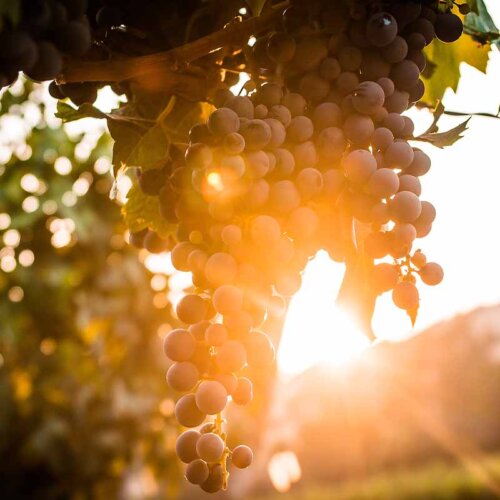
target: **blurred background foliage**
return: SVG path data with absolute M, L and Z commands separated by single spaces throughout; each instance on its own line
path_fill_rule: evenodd
M 119 210 L 109 197 L 112 180 L 109 173 L 111 145 L 104 128 L 86 127 L 84 132 L 64 126 L 56 119 L 45 87 L 19 81 L 1 98 L 0 191 L 0 391 L 0 490 L 4 498 L 143 498 L 154 492 L 173 493 L 179 472 L 173 453 L 176 431 L 172 418 L 173 402 L 161 375 L 165 368 L 160 335 L 171 320 L 168 308 L 157 308 L 158 296 L 166 295 L 168 276 L 149 272 L 132 249 L 126 245 Z

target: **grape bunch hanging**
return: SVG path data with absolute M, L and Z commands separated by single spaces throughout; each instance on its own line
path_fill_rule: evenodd
M 345 5 L 337 2 L 312 1 L 307 4 L 295 2 L 285 11 L 279 25 L 257 36 L 252 47 L 246 47 L 246 70 L 253 78 L 245 88 L 252 89 L 247 96 L 234 95 L 226 88 L 216 93 L 215 108 L 206 122 L 192 127 L 185 155 L 177 155 L 169 167 L 143 171 L 138 182 L 145 193 L 159 197 L 161 215 L 176 228 L 174 237 L 165 240 L 149 229 L 131 235 L 131 242 L 152 252 L 170 251 L 175 269 L 191 272 L 195 292 L 184 295 L 177 307 L 177 316 L 186 326 L 171 332 L 164 341 L 165 354 L 173 363 L 166 374 L 169 386 L 183 394 L 176 404 L 175 413 L 179 424 L 190 429 L 178 436 L 177 455 L 187 464 L 186 478 L 209 493 L 227 488 L 228 462 L 242 469 L 252 464 L 252 450 L 243 444 L 229 450 L 222 416 L 228 402 L 243 406 L 252 400 L 251 369 L 267 367 L 274 362 L 274 348 L 266 333 L 260 329 L 265 319 L 273 316 L 301 286 L 301 274 L 309 260 L 322 248 L 337 262 L 346 262 L 355 255 L 364 257 L 363 287 L 376 296 L 392 290 L 393 303 L 414 318 L 419 302 L 417 279 L 428 285 L 437 285 L 443 278 L 442 268 L 416 247 L 416 241 L 429 233 L 436 215 L 433 204 L 422 198 L 420 178 L 430 170 L 430 158 L 420 149 L 409 144 L 415 130 L 411 119 L 401 114 L 423 97 L 425 89 L 420 76 L 427 64 L 423 50 L 436 37 L 445 43 L 459 39 L 463 29 L 461 18 L 451 11 L 452 2 L 438 6 L 436 2 L 370 2 Z

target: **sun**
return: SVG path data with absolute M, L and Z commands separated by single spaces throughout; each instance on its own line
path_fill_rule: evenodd
M 316 364 L 324 364 L 334 367 L 345 366 L 361 355 L 370 345 L 369 339 L 357 328 L 352 318 L 335 304 L 335 299 L 342 280 L 344 270 L 342 265 L 332 262 L 327 253 L 322 251 L 308 265 L 303 275 L 302 287 L 292 299 L 286 316 L 281 343 L 278 353 L 278 365 L 281 372 L 286 375 L 297 374 Z

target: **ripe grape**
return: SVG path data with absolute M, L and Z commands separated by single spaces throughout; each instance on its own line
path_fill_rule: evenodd
M 240 125 L 240 120 L 237 114 L 230 108 L 221 107 L 211 113 L 207 123 L 208 129 L 210 133 L 217 137 L 223 137 L 228 134 L 238 132 Z
M 253 384 L 249 379 L 244 377 L 238 378 L 236 387 L 233 392 L 231 396 L 233 402 L 238 405 L 245 405 L 251 402 L 253 398 Z
M 279 104 L 274 106 L 269 110 L 268 117 L 273 118 L 278 120 L 286 127 L 288 127 L 291 121 L 292 116 L 290 111 L 285 105 Z
M 233 110 L 240 118 L 254 119 L 254 107 L 253 103 L 249 97 L 243 96 L 232 96 L 224 102 L 224 107 Z
M 220 382 L 212 380 L 204 380 L 197 388 L 195 396 L 196 406 L 205 414 L 213 415 L 220 412 L 225 408 L 227 400 L 227 392 L 224 386 Z
M 378 127 L 374 132 L 371 138 L 371 142 L 374 148 L 384 151 L 394 142 L 394 136 L 391 130 L 385 127 Z
M 264 104 L 268 108 L 269 108 L 280 103 L 283 96 L 283 90 L 282 86 L 272 82 L 266 82 L 260 87 L 254 96 L 255 101 L 259 104 Z
M 384 104 L 385 94 L 381 86 L 375 82 L 365 81 L 360 84 L 356 89 L 353 96 L 352 103 L 355 110 L 363 114 L 370 114 Z
M 399 191 L 408 191 L 412 192 L 418 196 L 420 196 L 422 191 L 421 183 L 417 177 L 408 174 L 404 174 L 399 176 Z
M 385 99 L 385 106 L 388 112 L 393 113 L 401 113 L 405 111 L 408 107 L 409 103 L 409 93 L 405 91 L 395 90 L 392 95 Z
M 238 155 L 244 151 L 245 147 L 245 141 L 242 135 L 238 133 L 234 132 L 233 133 L 226 135 L 223 142 L 224 152 L 229 155 Z M 204 166 L 204 168 L 209 167 L 212 162 L 211 159 L 209 163 L 208 161 Z M 192 145 L 188 150 L 191 149 Z
M 235 279 L 237 271 L 237 265 L 235 259 L 230 254 L 222 252 L 217 252 L 209 257 L 205 266 L 205 275 L 209 282 L 215 287 L 226 284 L 231 284 Z
M 405 141 L 397 141 L 390 144 L 384 153 L 384 161 L 388 168 L 398 168 L 403 169 L 409 166 L 412 162 L 414 158 L 414 152 L 411 146 Z
M 187 148 L 185 156 L 187 166 L 194 169 L 202 169 L 206 168 L 210 166 L 213 160 L 213 156 L 211 148 L 205 144 L 201 143 L 192 144 Z M 234 133 L 232 134 L 239 135 Z
M 324 129 L 331 127 L 336 127 L 341 124 L 342 116 L 341 110 L 337 104 L 328 102 L 324 102 L 315 107 L 313 112 L 313 116 L 314 130 L 320 132 Z
M 216 361 L 220 369 L 224 372 L 236 372 L 243 368 L 247 361 L 247 356 L 245 348 L 240 342 L 233 340 L 228 340 L 221 346 L 217 348 Z
M 200 459 L 196 459 L 191 462 L 187 465 L 185 476 L 188 481 L 193 484 L 199 485 L 203 483 L 208 479 L 209 475 L 209 468 L 207 464 L 204 460 Z
M 404 60 L 408 53 L 408 45 L 405 39 L 397 35 L 394 40 L 388 45 L 383 49 L 382 54 L 385 60 L 393 64 L 398 63 Z
M 176 310 L 177 317 L 183 322 L 187 324 L 195 324 L 205 319 L 208 311 L 208 304 L 203 298 L 198 295 L 192 294 L 188 294 L 181 299 L 177 305 Z
M 196 445 L 196 449 L 198 454 L 200 458 L 206 462 L 212 463 L 217 462 L 221 459 L 224 452 L 225 446 L 224 442 L 220 436 L 214 433 L 209 432 L 201 435 L 198 439 Z
M 194 354 L 196 346 L 196 341 L 193 335 L 185 329 L 176 329 L 168 333 L 165 337 L 163 346 L 165 355 L 173 361 L 188 361 Z
M 213 305 L 217 313 L 225 315 L 237 312 L 240 310 L 243 304 L 243 292 L 235 286 L 231 285 L 222 285 L 215 290 L 212 299 Z
M 319 73 L 321 77 L 330 82 L 336 80 L 341 73 L 342 69 L 338 60 L 331 57 L 326 57 L 321 63 L 319 69 Z
M 386 291 L 390 290 L 395 287 L 398 281 L 399 275 L 397 267 L 391 264 L 387 263 L 381 263 L 374 266 L 372 273 L 372 279 L 375 287 L 380 294 Z
M 382 168 L 375 171 L 368 180 L 367 189 L 369 193 L 379 198 L 388 198 L 394 195 L 400 187 L 400 180 L 395 172 L 388 168 Z
M 419 149 L 417 148 L 413 148 L 414 154 L 413 160 L 411 164 L 405 169 L 405 173 L 415 176 L 421 176 L 426 174 L 430 169 L 431 165 L 431 161 L 428 155 Z
M 205 331 L 205 339 L 207 343 L 211 346 L 219 346 L 223 344 L 228 338 L 228 334 L 227 330 L 225 326 L 220 324 L 211 324 Z
M 408 222 L 410 223 L 416 221 L 422 210 L 422 205 L 417 195 L 408 191 L 400 191 L 390 200 L 390 207 L 391 213 L 399 222 Z
M 188 394 L 181 397 L 177 402 L 175 408 L 175 416 L 180 425 L 187 427 L 195 427 L 201 424 L 204 420 L 206 416 L 205 414 L 201 412 L 196 403 L 195 396 L 194 394 Z
M 433 286 L 438 285 L 443 280 L 444 274 L 442 267 L 438 264 L 433 262 L 427 262 L 419 269 L 419 274 L 422 280 L 425 284 Z
M 263 368 L 271 366 L 275 358 L 275 349 L 270 339 L 265 333 L 258 331 L 252 331 L 245 340 L 245 345 L 249 366 L 256 368 Z
M 364 250 L 366 254 L 370 257 L 375 259 L 379 259 L 385 257 L 389 253 L 390 245 L 390 240 L 387 233 L 379 232 L 375 232 L 368 234 L 364 241 Z
M 398 26 L 394 17 L 390 14 L 386 12 L 380 12 L 371 17 L 366 25 L 366 36 L 368 41 L 373 45 L 377 47 L 384 47 L 390 44 L 395 38 L 398 32 Z
M 411 258 L 411 262 L 419 269 L 423 267 L 426 263 L 427 262 L 427 258 L 424 253 L 420 250 L 416 250 Z
M 300 195 L 294 183 L 288 180 L 283 180 L 275 183 L 271 186 L 269 200 L 272 207 L 277 211 L 284 214 L 289 212 L 300 205 Z
M 373 134 L 375 128 L 372 119 L 367 116 L 356 114 L 351 114 L 344 122 L 343 128 L 346 138 L 350 141 L 356 144 L 368 142 Z
M 346 45 L 339 50 L 337 57 L 341 67 L 343 71 L 356 72 L 359 68 L 361 64 L 362 60 L 362 54 L 361 50 L 357 47 L 349 45 Z
M 253 460 L 253 454 L 252 449 L 245 445 L 240 445 L 232 449 L 231 460 L 234 466 L 241 469 L 246 468 L 250 466 Z
M 322 192 L 323 186 L 323 177 L 320 171 L 314 168 L 303 168 L 298 174 L 295 182 L 302 198 L 302 199 L 307 200 L 318 196 Z
M 377 169 L 377 164 L 375 158 L 369 151 L 363 150 L 355 150 L 350 153 L 343 159 L 342 166 L 347 179 L 355 183 L 361 184 L 367 182 L 372 175 Z
M 434 26 L 437 38 L 443 42 L 450 43 L 456 41 L 461 35 L 463 31 L 463 24 L 460 18 L 454 14 L 450 12 L 446 13 L 438 13 Z
M 285 140 L 286 136 L 286 131 L 284 126 L 279 120 L 272 118 L 267 118 L 264 120 L 270 128 L 271 132 L 271 138 L 266 147 L 274 149 L 282 145 Z
M 290 62 L 291 66 L 302 72 L 311 70 L 317 67 L 324 58 L 328 56 L 327 48 L 321 39 L 315 36 L 302 36 L 297 41 L 294 57 Z
M 294 116 L 291 121 L 286 131 L 287 135 L 287 140 L 295 142 L 302 142 L 306 141 L 311 138 L 314 132 L 314 127 L 313 123 L 311 119 L 305 116 Z
M 302 206 L 291 212 L 287 221 L 287 231 L 290 236 L 295 239 L 308 239 L 313 237 L 319 226 L 319 218 L 315 211 L 309 207 Z
M 398 308 L 406 310 L 413 310 L 418 307 L 419 301 L 419 294 L 418 290 L 414 284 L 408 281 L 404 281 L 396 284 L 393 290 L 392 297 L 394 303 Z
M 295 39 L 291 36 L 285 33 L 275 32 L 268 38 L 267 52 L 270 59 L 275 62 L 281 64 L 290 61 L 295 56 L 296 44 Z
M 420 75 L 420 71 L 418 66 L 412 61 L 406 59 L 398 63 L 393 66 L 390 73 L 390 77 L 394 82 L 397 88 L 404 90 L 409 90 L 413 88 L 417 83 Z
M 285 106 L 290 112 L 292 117 L 304 115 L 306 107 L 306 101 L 303 96 L 297 93 L 291 92 L 284 95 L 282 99 L 281 104 Z
M 196 366 L 190 362 L 178 362 L 171 365 L 168 370 L 166 375 L 167 381 L 170 387 L 179 392 L 187 392 L 194 388 L 199 378 L 199 372 Z
M 300 93 L 309 101 L 313 103 L 318 103 L 325 99 L 330 90 L 330 85 L 329 81 L 321 77 L 318 72 L 312 71 L 305 74 L 301 79 L 299 85 Z
M 242 125 L 240 132 L 244 138 L 247 149 L 254 151 L 262 149 L 270 143 L 272 136 L 271 127 L 264 121 L 260 119 L 253 119 Z
M 329 127 L 322 130 L 319 135 L 316 142 L 321 159 L 327 162 L 332 162 L 340 159 L 347 145 L 347 141 L 343 132 L 342 129 L 335 127 Z
M 222 467 L 220 464 L 216 464 L 210 467 L 209 475 L 208 479 L 200 485 L 202 490 L 208 493 L 215 493 L 222 489 L 223 485 L 223 474 Z
M 196 449 L 196 444 L 201 435 L 199 431 L 195 430 L 188 430 L 179 435 L 176 442 L 176 454 L 181 461 L 185 463 L 189 463 L 199 458 Z

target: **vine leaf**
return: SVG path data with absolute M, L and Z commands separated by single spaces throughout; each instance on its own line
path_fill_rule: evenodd
M 471 8 L 471 12 L 465 16 L 464 23 L 464 32 L 470 35 L 475 40 L 482 44 L 489 43 L 493 43 L 500 47 L 500 34 L 484 3 L 484 0 L 469 0 L 469 4 Z
M 469 36 L 462 36 L 459 40 L 451 44 L 444 43 L 438 40 L 434 40 L 425 50 L 426 55 L 430 63 L 424 73 L 426 91 L 421 101 L 433 106 L 438 100 L 442 99 L 445 91 L 449 87 L 456 92 L 460 78 L 460 63 L 466 63 L 485 73 L 488 60 L 488 56 L 490 49 L 489 45 L 481 45 Z
M 127 195 L 127 201 L 122 208 L 122 215 L 128 227 L 131 232 L 136 232 L 148 227 L 156 232 L 161 236 L 165 237 L 172 233 L 172 228 L 161 215 L 159 211 L 159 201 L 158 197 L 148 196 L 141 191 L 137 184 L 134 184 Z
M 418 141 L 427 142 L 439 148 L 443 148 L 452 145 L 462 138 L 471 117 L 449 130 L 444 132 L 437 132 L 438 128 L 437 123 L 445 111 L 443 104 L 439 102 L 435 109 L 433 121 L 427 131 L 413 139 Z
M 105 118 L 106 114 L 102 112 L 90 104 L 86 103 L 77 108 L 74 107 L 67 103 L 62 101 L 57 101 L 57 111 L 55 114 L 56 117 L 61 119 L 65 122 L 70 122 L 90 117 L 91 118 Z
M 246 2 L 249 6 L 254 16 L 259 16 L 261 13 L 267 1 L 268 0 L 246 0 Z

